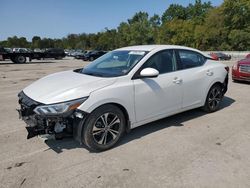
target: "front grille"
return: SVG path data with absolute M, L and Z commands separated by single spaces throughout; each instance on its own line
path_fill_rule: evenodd
M 247 73 L 250 73 L 250 65 L 240 65 L 239 70 L 239 71 L 245 73 L 243 72 Z
M 30 98 L 26 95 L 25 95 L 23 91 L 18 94 L 19 100 L 20 101 L 18 101 L 21 107 L 22 115 L 24 116 L 28 116 L 34 114 L 33 110 L 39 105 L 40 105 L 42 104 L 38 102 L 33 100 L 33 99 Z

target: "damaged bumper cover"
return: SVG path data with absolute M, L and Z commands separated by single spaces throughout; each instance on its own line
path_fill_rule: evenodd
M 36 101 L 35 101 L 24 94 L 24 92 L 20 92 L 18 95 L 19 99 L 20 109 L 17 109 L 19 116 L 19 118 L 23 120 L 26 124 L 26 129 L 28 133 L 27 139 L 40 135 L 46 135 L 44 134 L 54 135 L 55 139 L 60 139 L 66 137 L 72 137 L 81 143 L 82 133 L 82 128 L 86 119 L 88 115 L 87 113 L 77 109 L 67 111 L 66 113 L 56 115 L 52 115 L 38 114 L 34 112 L 35 108 L 39 106 L 45 105 Z

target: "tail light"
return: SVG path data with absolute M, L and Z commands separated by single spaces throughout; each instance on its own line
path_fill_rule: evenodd
M 227 66 L 226 65 L 225 69 L 228 73 L 229 71 L 229 67 Z

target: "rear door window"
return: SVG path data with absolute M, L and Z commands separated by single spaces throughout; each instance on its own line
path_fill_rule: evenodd
M 178 52 L 181 64 L 182 69 L 185 69 L 198 67 L 204 64 L 206 59 L 205 58 L 203 55 L 197 52 L 189 50 L 178 50 Z

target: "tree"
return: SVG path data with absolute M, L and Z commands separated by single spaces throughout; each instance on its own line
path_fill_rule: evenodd
M 225 28 L 224 23 L 224 19 L 223 11 L 221 7 L 216 8 L 212 9 L 207 13 L 206 19 L 205 17 L 203 24 L 196 27 L 195 34 L 196 47 L 201 49 L 204 50 L 229 50 L 228 39 L 228 30 Z
M 231 47 L 231 49 L 240 50 L 249 50 L 250 48 L 250 1 L 248 0 L 225 0 L 222 6 L 224 17 L 224 24 L 225 26 L 228 30 L 228 42 Z
M 31 46 L 33 49 L 36 48 L 40 48 L 41 44 L 41 38 L 39 36 L 35 36 L 32 38 L 32 42 Z
M 222 5 L 223 12 L 225 19 L 225 26 L 229 28 L 230 29 L 244 29 L 250 26 L 250 1 L 248 0 L 224 0 L 224 2 Z
M 163 13 L 162 18 L 162 22 L 164 23 L 168 21 L 170 21 L 174 19 L 179 19 L 186 20 L 187 18 L 187 8 L 183 7 L 182 5 L 176 4 L 171 4 L 167 10 Z
M 111 29 L 105 28 L 102 32 L 88 34 L 84 33 L 80 34 L 71 34 L 61 39 L 40 38 L 39 36 L 34 36 L 31 42 L 29 42 L 23 37 L 18 38 L 17 36 L 10 37 L 5 41 L 0 42 L 0 45 L 7 47 L 20 47 L 43 48 L 47 48 L 52 47 L 72 49 L 78 48 L 83 49 L 94 49 L 111 50 L 119 47 L 131 45 L 150 44 L 160 43 L 161 44 L 178 44 L 198 48 L 202 50 L 250 50 L 250 0 L 225 0 L 219 7 L 212 7 L 210 2 L 203 2 L 200 0 L 195 0 L 195 3 L 184 6 L 177 4 L 171 4 L 161 16 L 155 14 L 150 18 L 147 12 L 137 12 L 125 22 L 121 22 L 116 29 Z
M 201 0 L 195 0 L 194 6 L 193 4 L 189 4 L 187 8 L 186 6 L 187 12 L 187 17 L 188 19 L 192 19 L 197 22 L 202 23 L 200 22 L 204 21 L 204 19 L 209 11 L 213 8 L 210 1 L 202 3 Z

